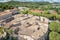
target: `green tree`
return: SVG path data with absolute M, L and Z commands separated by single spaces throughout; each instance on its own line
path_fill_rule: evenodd
M 13 32 L 14 33 L 11 29 L 7 29 L 3 27 L 0 27 L 0 38 L 4 39 L 2 40 L 7 40 L 8 35 L 9 37 L 10 40 L 11 40 L 13 36 Z M 7 33 L 8 33 L 8 34 L 7 35 Z
M 60 22 L 56 22 L 55 21 L 51 22 L 49 26 L 50 30 L 58 32 L 60 32 Z
M 57 33 L 57 32 L 51 31 L 53 32 L 50 32 L 49 36 L 49 40 L 60 40 L 60 34 Z
M 6 35 L 9 36 L 9 39 L 12 40 L 13 35 L 13 31 L 10 29 L 8 30 L 7 31 L 8 34 Z
M 6 35 L 6 33 L 5 28 L 1 27 L 0 28 L 0 38 L 7 36 Z

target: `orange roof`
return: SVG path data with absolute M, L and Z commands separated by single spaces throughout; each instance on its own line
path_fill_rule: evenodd
M 12 13 L 8 10 L 4 10 L 6 11 L 0 12 L 0 16 Z
M 38 12 L 39 13 L 44 11 L 42 10 L 31 10 L 31 12 Z
M 51 10 L 50 13 L 53 14 L 57 14 L 57 12 L 53 10 Z
M 57 12 L 53 11 L 55 12 L 50 13 L 53 14 L 57 14 Z

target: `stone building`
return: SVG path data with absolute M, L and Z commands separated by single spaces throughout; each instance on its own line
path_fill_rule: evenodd
M 48 33 L 48 19 L 44 17 L 43 18 L 42 16 L 40 21 L 38 16 L 34 16 L 30 14 L 27 16 L 26 16 L 23 14 L 18 14 L 12 17 L 16 18 L 15 19 L 8 23 L 7 24 L 12 23 L 11 24 L 11 26 L 9 26 L 8 27 L 12 27 L 9 29 L 13 29 L 16 34 L 18 37 L 18 39 L 16 40 L 46 40 Z M 6 24 L 6 26 L 7 28 L 7 26 Z
M 5 10 L 4 12 L 0 12 L 0 20 L 2 20 L 7 19 L 7 18 L 12 16 L 12 12 L 8 11 L 10 10 Z

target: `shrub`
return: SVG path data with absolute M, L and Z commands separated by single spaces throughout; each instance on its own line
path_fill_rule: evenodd
M 59 34 L 56 32 L 52 32 L 54 31 L 50 32 L 49 36 L 49 40 L 60 40 L 60 34 Z
M 58 22 L 53 22 L 55 21 L 51 22 L 49 26 L 50 28 L 50 30 L 58 32 L 60 32 L 60 23 Z

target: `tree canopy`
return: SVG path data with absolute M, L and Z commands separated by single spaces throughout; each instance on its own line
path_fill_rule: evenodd
M 49 40 L 60 40 L 60 34 L 59 34 L 56 32 L 52 31 L 49 35 Z
M 60 32 L 60 22 L 54 22 L 54 21 L 50 23 L 49 27 L 50 25 L 49 29 L 50 27 L 50 30 L 58 32 Z

